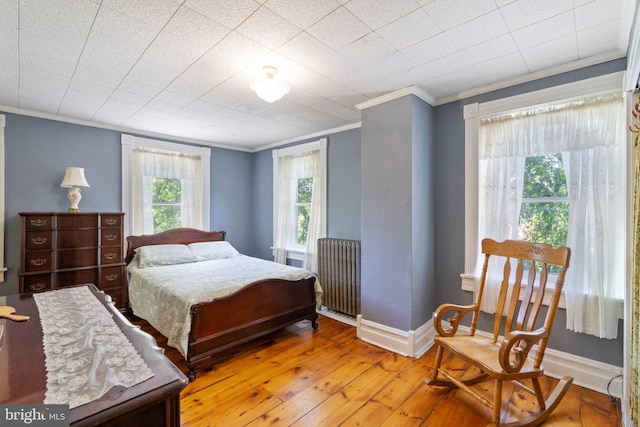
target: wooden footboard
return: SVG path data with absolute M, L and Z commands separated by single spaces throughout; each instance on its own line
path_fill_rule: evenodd
M 192 325 L 189 339 L 187 361 L 190 370 L 189 377 L 194 379 L 196 367 L 209 359 L 214 355 L 231 347 L 264 335 L 305 319 L 311 321 L 314 329 L 318 327 L 317 320 L 315 291 L 314 287 L 315 277 L 293 281 L 278 279 L 269 279 L 258 281 L 243 288 L 234 294 L 206 303 L 199 303 L 191 307 Z

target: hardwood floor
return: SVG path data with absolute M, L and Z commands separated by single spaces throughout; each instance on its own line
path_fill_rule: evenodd
M 486 426 L 491 418 L 491 411 L 459 390 L 428 386 L 423 382 L 431 371 L 435 352 L 431 349 L 419 359 L 404 357 L 356 339 L 356 328 L 321 315 L 319 330 L 313 331 L 308 321 L 293 325 L 264 339 L 254 341 L 224 355 L 209 368 L 197 371 L 197 377 L 181 393 L 181 426 L 392 426 Z M 574 385 L 559 406 L 543 425 L 548 426 L 619 426 L 617 406 L 605 395 Z M 535 399 L 519 389 L 512 392 L 505 389 L 503 396 L 509 396 L 509 421 L 535 407 Z M 166 347 L 166 355 L 186 374 L 187 367 L 178 351 L 166 346 L 166 340 L 143 320 L 131 320 L 154 336 L 160 346 Z M 468 365 L 449 359 L 446 366 L 461 372 L 468 370 Z M 490 383 L 484 382 L 477 385 L 479 392 L 491 398 Z M 552 390 L 557 380 L 545 378 L 542 386 Z

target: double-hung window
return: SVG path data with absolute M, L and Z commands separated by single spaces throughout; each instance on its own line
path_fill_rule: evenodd
M 208 230 L 209 226 L 209 203 L 210 149 L 206 148 L 141 138 L 122 134 L 123 206 L 125 213 L 125 231 L 128 235 L 155 234 L 172 228 L 185 227 Z
M 563 291 L 568 329 L 607 338 L 616 338 L 619 311 L 625 288 L 626 216 L 626 128 L 621 74 L 616 74 L 484 104 L 471 104 L 465 107 L 467 185 L 466 194 L 466 247 L 463 289 L 474 290 L 482 258 L 479 245 L 482 238 L 489 237 L 496 240 L 515 239 L 543 242 L 558 246 L 570 246 L 572 253 Z M 486 286 L 489 295 L 498 293 L 499 284 L 489 279 Z M 495 303 L 487 302 L 481 308 L 488 312 L 495 312 Z
M 326 236 L 326 138 L 314 142 L 273 150 L 274 208 L 274 242 L 273 246 L 274 260 L 281 263 L 286 263 L 288 259 L 302 260 L 302 267 L 313 271 L 317 270 L 317 239 Z

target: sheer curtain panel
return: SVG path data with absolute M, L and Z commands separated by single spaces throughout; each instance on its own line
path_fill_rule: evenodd
M 153 178 L 179 179 L 181 188 L 181 226 L 202 229 L 203 225 L 203 209 L 201 196 L 203 192 L 202 171 L 202 160 L 199 156 L 139 147 L 134 147 L 132 153 L 132 163 L 131 190 L 133 207 L 132 212 L 132 235 L 154 234 L 154 227 L 152 207 L 153 190 Z
M 478 233 L 480 237 L 490 237 L 497 240 L 516 239 L 524 178 L 524 162 L 527 157 L 561 153 L 566 176 L 569 198 L 569 216 L 567 244 L 572 250 L 571 267 L 567 273 L 564 291 L 567 304 L 567 329 L 607 338 L 617 337 L 618 307 L 623 297 L 624 283 L 625 236 L 624 232 L 625 190 L 624 130 L 625 126 L 622 95 L 611 94 L 484 118 L 481 122 L 479 133 L 479 216 Z M 499 283 L 488 279 L 486 292 L 497 294 Z M 489 312 L 495 312 L 495 303 L 482 308 Z

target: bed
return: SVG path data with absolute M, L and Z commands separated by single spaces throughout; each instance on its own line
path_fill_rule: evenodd
M 314 274 L 306 270 L 240 254 L 225 239 L 225 231 L 210 232 L 187 228 L 178 228 L 153 235 L 127 236 L 127 280 L 128 308 L 133 315 L 144 319 L 168 339 L 168 345 L 177 348 L 184 357 L 189 368 L 189 379 L 194 380 L 196 368 L 209 361 L 215 355 L 232 347 L 272 332 L 302 320 L 309 320 L 314 330 L 318 328 L 316 308 L 320 301 L 322 290 Z

